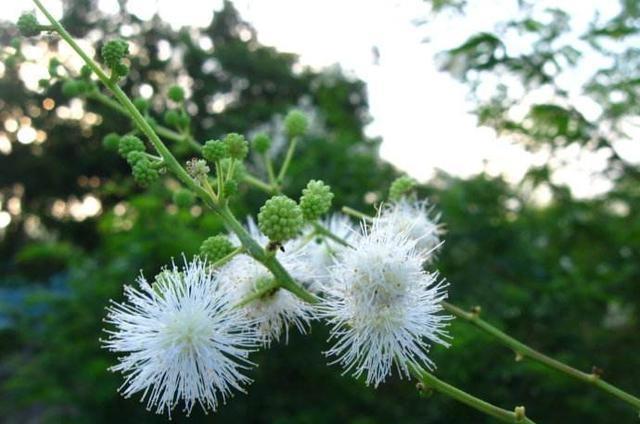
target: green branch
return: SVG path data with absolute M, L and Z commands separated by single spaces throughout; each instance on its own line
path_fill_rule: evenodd
M 460 308 L 445 301 L 442 305 L 445 310 L 477 327 L 483 331 L 499 340 L 501 343 L 514 350 L 518 358 L 528 358 L 563 373 L 580 381 L 593 385 L 605 392 L 622 400 L 640 410 L 640 399 L 606 382 L 596 373 L 585 373 L 539 352 L 499 330 L 479 317 L 479 313 L 475 312 L 468 312 Z
M 532 420 L 526 417 L 524 406 L 516 407 L 514 411 L 510 411 L 496 406 L 463 391 L 447 383 L 440 380 L 430 373 L 414 364 L 410 364 L 410 369 L 412 373 L 420 382 L 418 386 L 419 390 L 431 389 L 435 390 L 501 421 L 511 423 L 536 424 Z

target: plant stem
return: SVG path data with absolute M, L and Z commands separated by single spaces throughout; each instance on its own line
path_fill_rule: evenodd
M 277 177 L 277 184 L 281 184 L 287 171 L 294 153 L 299 137 L 296 136 L 291 139 L 286 154 L 284 161 L 281 167 Z
M 183 135 L 169 128 L 159 125 L 155 125 L 155 130 L 157 134 L 167 139 L 178 142 L 186 142 L 195 152 L 199 153 L 202 151 L 202 147 L 191 135 Z M 124 115 L 129 116 L 127 109 L 122 106 L 116 101 L 98 91 L 94 91 L 86 95 L 86 97 L 97 101 Z
M 178 179 L 201 198 L 206 205 L 219 215 L 229 230 L 233 231 L 237 235 L 245 249 L 254 259 L 262 263 L 274 276 L 280 287 L 284 288 L 303 300 L 312 303 L 317 302 L 317 298 L 301 286 L 296 283 L 276 258 L 272 255 L 268 255 L 262 247 L 254 240 L 243 226 L 238 222 L 233 214 L 226 205 L 222 206 L 217 203 L 213 196 L 192 178 L 164 144 L 151 126 L 120 87 L 104 72 L 100 66 L 85 53 L 66 30 L 49 12 L 42 4 L 40 0 L 33 0 L 34 4 L 38 7 L 47 18 L 58 33 L 95 73 L 100 81 L 110 90 L 137 127 L 145 134 L 157 152 L 163 159 L 167 168 L 175 174 Z
M 595 386 L 605 392 L 622 400 L 640 410 L 640 399 L 608 383 L 600 378 L 600 376 L 594 373 L 585 373 L 539 352 L 519 341 L 499 330 L 495 327 L 480 318 L 478 313 L 474 312 L 468 312 L 443 300 L 442 304 L 443 308 L 450 313 L 468 322 L 497 339 L 503 344 L 512 349 L 520 357 L 525 358 L 529 358 L 546 366 L 566 374 L 578 380 Z
M 261 298 L 269 293 L 279 289 L 279 284 L 276 280 L 272 280 L 267 284 L 261 287 L 237 303 L 234 307 L 240 308 L 252 302 L 253 301 Z
M 313 226 L 316 233 L 327 237 L 346 247 L 352 248 L 353 246 L 351 245 L 345 240 L 336 235 L 323 226 L 317 222 L 313 222 L 312 226 Z
M 274 255 L 269 254 L 256 242 L 242 225 L 237 220 L 226 205 L 219 210 L 220 215 L 229 229 L 235 233 L 249 254 L 256 260 L 264 265 L 273 275 L 279 286 L 291 292 L 298 297 L 303 300 L 310 303 L 315 303 L 319 300 L 314 295 L 295 282 Z
M 225 264 L 235 257 L 237 255 L 243 252 L 244 251 L 244 247 L 239 247 L 234 250 L 225 256 L 220 259 L 219 259 L 211 264 L 210 265 L 211 268 L 217 268 Z
M 273 187 L 267 184 L 261 180 L 252 175 L 248 173 L 244 175 L 244 181 L 253 186 L 265 192 L 266 193 L 271 194 L 274 192 Z
M 346 214 L 365 221 L 369 223 L 373 221 L 372 217 L 366 214 L 347 206 L 343 206 L 342 208 L 342 212 Z
M 535 424 L 533 421 L 525 416 L 523 407 L 516 408 L 516 412 L 511 411 L 498 407 L 465 392 L 437 378 L 432 374 L 414 364 L 410 364 L 410 368 L 413 375 L 427 388 L 431 388 L 456 400 L 504 422 L 512 423 Z
M 263 153 L 263 158 L 265 166 L 265 167 L 267 171 L 269 182 L 272 186 L 277 185 L 277 181 L 276 180 L 272 162 L 271 158 L 268 153 Z

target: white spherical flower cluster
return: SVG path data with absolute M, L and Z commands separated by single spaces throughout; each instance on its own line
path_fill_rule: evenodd
M 315 310 L 312 305 L 305 302 L 286 290 L 280 289 L 252 301 L 241 308 L 248 318 L 254 322 L 261 342 L 265 345 L 269 345 L 273 340 L 278 341 L 283 334 L 288 341 L 288 329 L 292 326 L 298 329 L 301 333 L 305 333 L 315 315 Z M 249 256 L 239 254 L 217 271 L 217 276 L 222 285 L 238 303 L 255 292 L 261 285 L 269 282 L 273 277 L 269 270 Z M 306 255 L 303 249 L 295 239 L 284 244 L 284 252 L 279 252 L 277 256 L 281 264 L 296 281 L 313 281 L 313 271 L 306 260 Z M 253 220 L 248 220 L 247 228 L 254 239 L 265 246 L 268 242 L 268 238 L 262 234 Z M 235 235 L 230 237 L 234 243 L 240 243 Z
M 417 249 L 425 253 L 426 262 L 430 262 L 434 257 L 433 253 L 441 246 L 440 236 L 442 232 L 442 226 L 438 223 L 439 219 L 439 215 L 433 215 L 432 207 L 429 207 L 428 202 L 424 200 L 414 200 L 404 197 L 396 202 L 387 204 L 381 209 L 379 215 L 374 219 L 380 227 L 390 232 L 404 233 L 411 239 L 415 241 Z
M 346 249 L 331 270 L 332 283 L 328 287 L 320 312 L 332 327 L 330 339 L 335 342 L 326 355 L 336 357 L 334 363 L 339 363 L 347 371 L 358 377 L 366 374 L 366 383 L 377 386 L 390 375 L 394 364 L 400 375 L 408 375 L 410 361 L 432 369 L 433 364 L 427 355 L 431 342 L 447 345 L 445 327 L 449 317 L 438 313 L 442 310 L 441 301 L 446 298 L 445 283 L 438 280 L 437 275 L 425 272 L 422 267 L 427 253 L 415 247 L 416 241 L 391 227 L 374 222 L 370 230 L 354 238 L 352 244 L 354 248 Z
M 233 308 L 233 300 L 228 290 L 222 290 L 218 281 L 203 261 L 195 260 L 180 269 L 174 265 L 157 276 L 152 285 L 142 276 L 138 279 L 139 289 L 129 286 L 125 287 L 126 302 L 120 304 L 113 302 L 108 308 L 107 322 L 115 328 L 106 331 L 110 336 L 102 342 L 111 351 L 124 354 L 110 370 L 122 372 L 126 378 L 120 389 L 126 398 L 141 391 L 143 402 L 146 398 L 148 410 L 155 409 L 156 413 L 170 412 L 180 401 L 184 401 L 184 410 L 189 414 L 196 403 L 200 404 L 204 410 L 215 410 L 220 400 L 224 402 L 232 393 L 232 389 L 243 391 L 242 386 L 251 381 L 242 373 L 253 365 L 247 357 L 259 343 L 252 324 L 240 310 Z

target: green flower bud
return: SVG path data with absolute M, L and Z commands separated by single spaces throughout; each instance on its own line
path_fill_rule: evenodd
M 151 161 L 145 157 L 137 161 L 132 167 L 132 171 L 134 179 L 142 186 L 145 187 L 149 185 L 158 179 L 159 175 L 158 171 L 152 167 Z
M 122 157 L 127 158 L 128 154 L 134 151 L 138 151 L 143 152 L 145 151 L 145 146 L 143 142 L 137 137 L 133 135 L 124 135 L 120 140 L 118 147 L 118 152 Z
M 286 115 L 284 122 L 285 129 L 287 134 L 290 138 L 304 135 L 308 128 L 308 119 L 301 111 L 297 110 L 292 110 Z
M 133 101 L 134 106 L 138 109 L 140 113 L 144 114 L 148 111 L 149 107 L 149 102 L 145 99 L 141 97 L 136 97 Z
M 202 152 L 203 157 L 209 162 L 214 163 L 225 158 L 229 156 L 229 152 L 228 145 L 224 142 L 220 140 L 208 140 L 203 147 Z
M 109 150 L 114 150 L 114 151 L 118 149 L 120 141 L 120 136 L 116 133 L 109 133 L 103 138 L 102 143 L 105 148 Z
M 236 180 L 232 179 L 231 180 L 227 180 L 224 184 L 223 191 L 224 189 L 224 194 L 226 197 L 230 197 L 238 193 L 238 183 Z
M 39 35 L 41 31 L 41 26 L 34 15 L 30 13 L 25 13 L 19 17 L 17 22 L 17 26 L 19 30 L 22 35 L 27 37 Z
M 254 149 L 259 153 L 264 154 L 270 149 L 271 145 L 271 140 L 269 136 L 265 133 L 258 133 L 254 138 L 252 142 Z
M 88 65 L 83 65 L 80 72 L 82 78 L 87 79 L 89 79 L 92 74 L 93 71 L 92 70 Z
M 170 126 L 171 127 L 177 127 L 179 122 L 179 115 L 177 111 L 175 110 L 167 110 L 164 114 L 163 118 L 166 125 Z
M 139 161 L 143 159 L 146 159 L 146 156 L 144 152 L 138 151 L 132 151 L 126 156 L 126 160 L 129 164 L 129 165 L 133 166 Z
M 390 187 L 389 192 L 389 198 L 391 201 L 395 201 L 399 200 L 410 192 L 415 189 L 417 182 L 412 178 L 408 176 L 402 176 L 393 181 Z
M 129 47 L 128 43 L 124 40 L 120 39 L 111 40 L 104 44 L 101 50 L 101 55 L 104 61 L 109 67 L 113 69 L 117 67 L 121 62 L 129 53 Z M 117 75 L 121 75 L 119 71 Z
M 248 152 L 248 141 L 242 135 L 235 133 L 230 133 L 225 136 L 224 141 L 227 144 L 230 157 L 239 160 L 243 160 L 247 156 Z
M 302 228 L 303 224 L 303 218 L 302 211 L 295 201 L 283 195 L 279 195 L 271 198 L 261 207 L 258 216 L 258 222 L 260 230 L 273 242 L 283 242 L 293 238 L 297 235 Z
M 185 94 L 183 89 L 180 86 L 174 85 L 169 88 L 168 93 L 168 97 L 175 102 L 182 102 L 184 99 Z
M 300 200 L 300 206 L 304 218 L 309 221 L 312 221 L 317 219 L 328 211 L 331 205 L 334 195 L 331 191 L 331 188 L 322 181 L 318 180 L 311 180 L 303 190 Z
M 227 237 L 222 235 L 217 235 L 207 238 L 202 244 L 200 248 L 200 252 L 211 264 L 227 256 L 235 249 L 233 245 Z
M 184 111 L 180 111 L 178 115 L 177 127 L 178 126 L 184 128 L 188 127 L 191 121 L 191 117 L 185 112 Z
M 178 207 L 183 208 L 187 208 L 193 205 L 194 201 L 195 201 L 195 197 L 194 193 L 187 189 L 181 188 L 173 193 L 173 201 Z
M 129 71 L 129 67 L 122 63 L 118 63 L 113 69 L 113 71 L 117 76 L 121 77 L 125 77 L 128 75 Z

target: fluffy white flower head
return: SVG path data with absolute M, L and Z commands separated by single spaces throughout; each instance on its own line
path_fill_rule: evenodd
M 268 345 L 274 340 L 279 341 L 283 334 L 286 342 L 288 339 L 289 327 L 293 326 L 302 333 L 306 332 L 310 322 L 314 317 L 315 311 L 311 305 L 301 300 L 286 290 L 281 289 L 251 302 L 241 308 L 244 314 L 255 323 L 258 336 L 264 345 Z M 217 271 L 217 277 L 224 288 L 235 301 L 239 302 L 255 292 L 263 284 L 267 284 L 273 277 L 267 268 L 247 255 L 240 255 L 235 257 Z M 296 281 L 308 281 L 314 273 L 305 259 L 305 254 L 294 239 L 284 244 L 285 252 L 278 252 L 277 257 L 283 266 Z M 252 237 L 265 246 L 268 242 L 268 238 L 262 234 L 253 220 L 249 220 L 247 227 Z M 230 238 L 237 243 L 237 239 L 234 234 Z
M 435 252 L 441 244 L 440 237 L 443 228 L 438 224 L 439 215 L 433 216 L 432 209 L 425 200 L 414 200 L 404 197 L 396 202 L 387 204 L 383 207 L 379 214 L 375 219 L 379 226 L 390 232 L 404 233 L 409 238 L 415 241 L 415 246 L 418 250 L 431 254 Z M 426 255 L 425 262 L 431 261 L 434 255 Z
M 430 369 L 434 365 L 427 355 L 430 341 L 446 345 L 444 328 L 449 317 L 439 314 L 442 309 L 440 303 L 446 296 L 445 283 L 437 281 L 437 275 L 426 273 L 422 268 L 426 253 L 415 248 L 415 241 L 404 235 L 374 222 L 372 229 L 352 240 L 354 248 L 345 250 L 331 269 L 332 284 L 328 288 L 321 310 L 332 327 L 330 340 L 335 342 L 326 355 L 337 357 L 333 363 L 340 363 L 346 374 L 350 372 L 357 377 L 365 375 L 367 384 L 377 386 L 391 374 L 394 364 L 400 376 L 409 374 L 408 361 L 413 361 Z
M 103 345 L 112 351 L 124 354 L 110 370 L 122 372 L 126 378 L 120 390 L 126 398 L 140 391 L 149 411 L 154 408 L 157 413 L 170 412 L 182 399 L 186 413 L 190 413 L 195 403 L 199 403 L 205 411 L 216 409 L 220 400 L 224 401 L 232 394 L 231 389 L 243 390 L 242 386 L 251 380 L 241 373 L 252 365 L 247 359 L 249 354 L 257 344 L 256 335 L 246 317 L 241 311 L 233 307 L 233 300 L 225 290 L 221 290 L 218 282 L 208 270 L 206 264 L 199 260 L 195 260 L 180 269 L 175 266 L 160 273 L 152 287 L 142 275 L 138 280 L 139 289 L 129 286 L 124 287 L 127 302 L 120 304 L 114 302 L 107 308 L 108 314 L 105 321 L 116 328 L 105 331 L 110 335 Z

